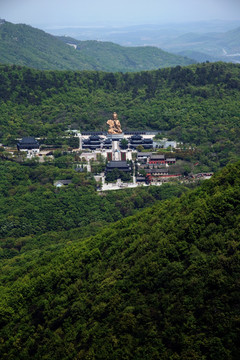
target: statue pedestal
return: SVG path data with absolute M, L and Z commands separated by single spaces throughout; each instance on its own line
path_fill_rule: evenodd
M 124 134 L 122 133 L 120 134 L 107 134 L 107 138 L 112 140 L 113 141 L 119 141 L 123 139 L 124 138 Z

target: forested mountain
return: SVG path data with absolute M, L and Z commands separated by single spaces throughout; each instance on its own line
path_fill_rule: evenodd
M 21 137 L 26 135 L 56 137 L 62 134 L 69 127 L 84 130 L 95 130 L 106 131 L 106 122 L 114 111 L 118 113 L 124 132 L 131 129 L 140 130 L 149 129 L 163 131 L 167 136 L 182 142 L 186 145 L 199 150 L 198 156 L 214 171 L 232 161 L 238 160 L 240 152 L 239 134 L 240 118 L 239 110 L 240 96 L 240 66 L 226 63 L 208 63 L 186 67 L 176 67 L 147 72 L 121 74 L 121 73 L 55 71 L 40 71 L 14 66 L 0 66 L 0 122 L 1 126 L 0 141 L 6 144 L 14 144 L 17 137 Z
M 201 187 L 184 195 L 179 199 L 168 200 L 120 221 L 99 232 L 96 236 L 80 240 L 66 237 L 64 244 L 51 243 L 44 247 L 21 251 L 13 259 L 6 259 L 1 262 L 0 312 L 1 330 L 0 354 L 2 359 L 140 359 L 151 359 L 238 360 L 240 351 L 239 342 L 239 278 L 240 274 L 239 259 L 240 162 L 227 167 L 210 181 L 204 182 Z
M 46 33 L 43 31 L 24 24 L 14 24 L 7 22 L 3 22 L 0 26 L 0 63 L 23 65 L 38 69 L 57 70 L 91 70 L 114 71 L 120 71 L 124 72 L 131 71 L 150 70 L 170 66 L 193 64 L 194 61 L 181 56 L 173 55 L 153 47 L 139 47 L 129 48 L 114 44 L 94 41 L 89 41 L 83 42 L 70 39 L 62 41 L 58 38 Z M 77 43 L 77 49 L 69 45 Z

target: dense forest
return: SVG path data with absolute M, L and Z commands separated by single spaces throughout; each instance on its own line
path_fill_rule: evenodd
M 189 189 L 186 185 L 176 184 L 166 184 L 160 187 L 139 188 L 120 191 L 113 191 L 101 194 L 96 192 L 97 184 L 90 172 L 76 172 L 70 156 L 60 156 L 50 163 L 39 164 L 31 160 L 21 163 L 4 160 L 0 161 L 0 259 L 10 258 L 18 255 L 20 251 L 34 247 L 39 248 L 43 245 L 54 243 L 61 238 L 63 231 L 71 230 L 73 235 L 68 234 L 69 240 L 76 232 L 78 237 L 96 234 L 103 226 L 133 214 L 138 210 L 151 205 L 158 201 L 180 195 Z M 69 179 L 73 182 L 64 188 L 56 188 L 54 182 L 60 179 Z
M 79 228 L 74 234 L 67 230 L 61 234 L 65 241 L 54 241 L 54 233 L 38 236 L 50 240 L 41 246 L 27 249 L 18 245 L 15 256 L 1 260 L 0 318 L 0 355 L 2 359 L 109 359 L 216 360 L 238 360 L 240 351 L 239 342 L 240 329 L 239 325 L 239 278 L 240 274 L 239 259 L 240 162 L 228 166 L 219 173 L 196 189 L 187 192 L 180 197 L 157 202 L 153 206 L 99 230 L 97 235 L 84 238 Z M 47 204 L 53 201 L 54 192 L 49 188 L 42 189 L 45 185 L 33 185 L 40 176 L 34 168 L 26 170 L 15 164 L 16 179 L 6 179 L 2 189 L 8 202 L 13 202 L 12 194 L 24 193 L 27 176 L 29 189 L 26 200 L 31 207 L 25 211 L 28 217 L 34 209 L 31 197 L 37 190 L 36 207 L 44 196 Z M 57 194 L 65 201 L 72 195 L 64 189 Z M 66 216 L 71 213 L 71 208 L 66 207 Z
M 1 126 L 0 139 L 4 145 L 16 144 L 16 138 L 28 135 L 40 137 L 45 136 L 53 138 L 63 134 L 67 128 L 76 128 L 82 130 L 95 130 L 106 131 L 106 122 L 110 117 L 113 111 L 117 112 L 124 131 L 132 129 L 144 130 L 148 129 L 160 131 L 169 138 L 175 139 L 199 151 L 199 158 L 214 171 L 230 162 L 239 159 L 240 149 L 239 141 L 240 137 L 239 127 L 240 119 L 239 105 L 240 99 L 240 65 L 220 63 L 207 63 L 185 67 L 175 67 L 146 72 L 124 74 L 120 73 L 57 71 L 39 71 L 17 66 L 0 66 L 0 122 Z
M 119 71 L 125 72 L 147 70 L 179 65 L 187 65 L 195 62 L 191 59 L 178 55 L 172 54 L 155 47 L 146 46 L 138 47 L 125 47 L 109 42 L 87 41 L 81 41 L 66 37 L 56 37 L 36 28 L 23 24 L 14 24 L 4 21 L 0 21 L 0 63 L 5 64 L 12 64 L 26 66 L 37 69 L 48 70 L 84 70 Z

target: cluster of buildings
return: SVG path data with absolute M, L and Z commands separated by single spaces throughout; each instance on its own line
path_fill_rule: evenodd
M 156 140 L 155 136 L 159 133 L 158 132 L 136 131 L 123 133 L 120 122 L 115 111 L 106 123 L 109 127 L 107 132 L 80 132 L 76 130 L 69 131 L 79 140 L 77 149 L 71 150 L 79 155 L 80 163 L 75 171 L 91 171 L 94 164 L 97 165 L 99 173 L 95 175 L 96 180 L 101 181 L 103 185 L 108 186 L 107 182 L 115 177 L 118 182 L 131 180 L 131 185 L 126 183 L 123 185 L 131 187 L 136 186 L 140 183 L 151 183 L 160 184 L 172 178 L 181 176 L 181 174 L 173 174 L 173 170 L 169 175 L 169 167 L 176 163 L 176 158 L 157 153 L 156 149 L 163 148 L 172 150 L 177 147 L 177 142 L 164 139 Z M 40 143 L 33 137 L 25 137 L 17 143 L 17 150 L 27 152 L 27 158 L 31 158 L 37 156 L 42 156 L 42 160 L 44 161 L 43 155 L 49 155 L 40 150 Z M 70 184 L 72 180 L 58 180 L 55 184 L 56 187 L 66 186 Z M 66 137 L 71 136 L 66 133 Z
M 117 136 L 114 138 L 111 136 L 101 136 L 97 134 L 94 134 L 87 137 L 83 135 L 80 139 L 80 148 L 83 149 L 88 149 L 92 150 L 101 149 L 110 149 L 112 146 L 112 142 L 115 141 L 120 141 L 120 147 L 124 148 L 126 147 L 129 149 L 136 149 L 140 146 L 144 149 L 152 149 L 154 146 L 152 137 L 143 137 L 142 135 L 136 134 L 135 134 L 131 136 Z M 125 141 L 124 145 L 121 145 L 121 140 L 125 139 Z
M 166 165 L 174 164 L 176 163 L 176 159 L 167 157 L 164 155 L 159 154 L 155 154 L 151 152 L 138 152 L 137 155 L 137 157 L 140 162 L 144 164 L 153 165 Z
M 155 133 L 136 132 L 134 133 L 109 135 L 99 134 L 78 134 L 80 147 L 80 148 L 87 151 L 82 154 L 84 159 L 91 157 L 91 154 L 96 154 L 99 153 L 106 159 L 107 163 L 105 170 L 105 175 L 117 169 L 122 172 L 129 173 L 133 171 L 130 164 L 133 159 L 133 154 L 135 154 L 134 159 L 136 159 L 140 166 L 136 166 L 135 176 L 136 182 L 153 181 L 163 175 L 168 176 L 168 171 L 167 166 L 176 162 L 176 159 L 172 158 L 167 158 L 163 155 L 154 154 L 151 152 L 142 152 L 138 150 L 148 150 L 156 148 L 154 140 Z M 141 176 L 137 172 L 141 170 L 147 170 L 148 178 Z M 91 153 L 87 153 L 89 149 Z
M 133 174 L 134 180 L 136 183 L 145 182 L 151 182 L 158 181 L 171 175 L 168 174 L 168 167 L 176 162 L 175 158 L 166 157 L 163 155 L 151 152 L 142 152 L 148 150 L 156 148 L 156 145 L 153 139 L 156 133 L 149 133 L 139 132 L 123 134 L 85 133 L 74 132 L 79 139 L 79 148 L 73 150 L 79 152 L 80 159 L 87 162 L 87 170 L 90 171 L 90 160 L 94 160 L 97 161 L 99 154 L 106 162 L 105 172 L 101 176 L 105 176 L 116 169 L 120 172 Z M 33 137 L 26 137 L 17 142 L 17 147 L 18 151 L 26 151 L 28 159 L 34 156 L 41 156 L 40 145 L 38 141 Z
M 138 175 L 136 179 L 137 181 L 142 182 L 145 180 L 149 182 L 159 181 L 160 179 L 165 181 L 169 178 L 175 177 L 179 177 L 181 174 L 169 175 L 169 165 L 176 164 L 176 159 L 167 157 L 165 155 L 148 152 L 137 152 L 137 171 Z M 140 174 L 145 174 L 144 176 L 140 176 Z

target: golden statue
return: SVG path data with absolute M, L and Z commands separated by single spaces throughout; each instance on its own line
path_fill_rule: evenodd
M 109 124 L 108 134 L 120 134 L 122 133 L 120 121 L 119 122 L 117 114 L 118 113 L 114 112 L 112 118 L 113 116 L 113 118 L 107 121 L 108 126 Z

